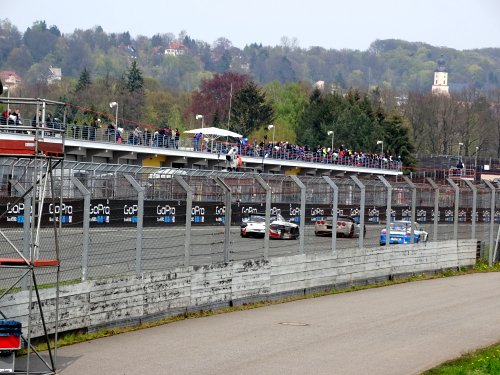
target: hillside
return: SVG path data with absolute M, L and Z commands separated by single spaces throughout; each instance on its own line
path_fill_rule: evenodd
M 242 49 L 235 48 L 229 39 L 220 38 L 212 45 L 183 34 L 176 36 L 170 33 L 158 34 L 150 38 L 144 37 L 132 38 L 127 30 L 119 34 L 105 32 L 100 26 L 90 30 L 77 30 L 70 34 L 62 34 L 56 25 L 48 26 L 42 20 L 25 30 L 19 30 L 7 20 L 0 20 L 0 70 L 14 70 L 26 83 L 34 83 L 46 78 L 49 67 L 61 68 L 63 77 L 77 79 L 85 68 L 93 78 L 107 76 L 119 77 L 124 73 L 131 60 L 136 60 L 146 76 L 155 79 L 162 87 L 188 92 L 198 87 L 201 81 L 215 73 L 233 72 L 247 74 L 260 84 L 276 81 L 286 83 L 302 81 L 312 83 L 318 81 L 344 89 L 351 87 L 365 88 L 376 86 L 404 93 L 410 91 L 429 92 L 437 60 L 442 54 L 447 63 L 451 90 L 459 91 L 465 87 L 473 87 L 487 90 L 500 88 L 500 48 L 458 51 L 454 49 L 392 39 L 374 41 L 368 50 L 336 50 L 317 47 L 302 49 L 293 45 L 265 46 L 258 44 L 251 44 Z

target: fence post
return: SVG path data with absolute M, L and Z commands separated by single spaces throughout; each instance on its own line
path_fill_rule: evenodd
M 88 277 L 88 259 L 89 245 L 90 209 L 90 192 L 76 177 L 72 176 L 70 178 L 73 183 L 76 187 L 82 194 L 84 197 L 83 220 L 83 226 L 82 253 L 82 269 L 81 282 L 86 281 Z
M 361 194 L 360 201 L 360 230 L 358 246 L 360 248 L 362 248 L 364 243 L 364 228 L 365 206 L 365 194 L 366 190 L 365 186 L 356 176 L 352 175 L 351 174 L 351 178 L 360 189 Z
M 265 225 L 266 231 L 265 229 L 264 246 L 264 259 L 268 261 L 269 253 L 269 235 L 270 219 L 271 199 L 271 195 L 272 191 L 270 186 L 266 183 L 260 175 L 254 173 L 254 177 L 256 180 L 266 192 L 266 200 L 265 221 Z
M 184 266 L 188 267 L 190 264 L 191 242 L 191 229 L 192 207 L 192 195 L 193 191 L 191 187 L 185 182 L 183 178 L 177 175 L 174 175 L 174 178 L 185 191 L 186 193 L 186 207 L 185 230 L 185 241 L 184 248 L 185 246 L 184 261 Z
M 125 174 L 124 176 L 136 191 L 138 196 L 137 226 L 136 243 L 136 266 L 135 264 L 136 273 L 139 277 L 142 271 L 142 249 L 143 227 L 144 203 L 144 189 L 131 175 Z
M 221 178 L 216 176 L 214 180 L 225 192 L 225 215 L 224 220 L 225 228 L 224 251 L 224 261 L 225 263 L 229 262 L 230 233 L 231 225 L 231 201 L 232 203 L 231 194 L 231 190 L 225 182 Z
M 490 217 L 490 229 L 489 233 L 490 235 L 489 242 L 490 242 L 488 254 L 488 262 L 489 266 L 493 266 L 493 250 L 495 247 L 493 236 L 494 236 L 493 231 L 494 231 L 495 217 L 495 209 L 496 193 L 496 189 L 491 182 L 487 180 L 483 180 L 487 186 L 491 189 L 491 194 Z
M 471 219 L 472 221 L 472 226 L 471 239 L 475 239 L 476 237 L 476 231 L 477 211 L 477 189 L 471 181 L 466 179 L 460 179 L 465 182 L 468 187 L 469 187 L 473 194 L 472 211 Z
M 13 180 L 10 180 L 11 185 L 19 194 L 24 195 L 23 204 L 24 202 L 23 223 L 23 255 L 26 259 L 30 259 L 30 242 L 31 236 L 30 223 L 31 201 L 32 200 L 31 195 L 26 193 L 26 189 L 17 181 Z M 21 290 L 28 290 L 28 278 L 23 277 L 21 284 Z
M 411 232 L 410 237 L 411 235 L 410 243 L 414 244 L 414 228 L 415 230 L 413 223 L 417 222 L 416 221 L 416 187 L 414 183 L 406 176 L 402 176 L 404 181 L 409 185 L 412 191 L 412 196 L 411 201 L 412 199 L 411 206 L 411 224 L 412 222 L 411 228 Z
M 458 241 L 458 224 L 459 206 L 459 202 L 460 204 L 459 198 L 460 190 L 458 186 L 452 179 L 448 177 L 446 179 L 451 186 L 452 186 L 455 191 L 454 213 L 453 239 Z
M 297 184 L 301 191 L 301 195 L 300 216 L 300 223 L 299 231 L 300 229 L 299 245 L 299 254 L 305 254 L 305 250 L 304 246 L 305 240 L 305 222 L 306 200 L 306 187 L 300 179 L 294 175 L 290 175 L 291 179 Z
M 384 177 L 379 175 L 380 176 L 377 176 L 382 182 L 387 189 L 386 213 L 386 239 L 385 246 L 389 246 L 390 244 L 390 227 L 392 215 L 392 208 L 391 204 L 392 198 L 392 187 L 389 183 Z
M 431 186 L 435 191 L 434 198 L 434 210 L 433 237 L 434 241 L 438 242 L 438 232 L 439 210 L 439 187 L 430 177 L 426 177 L 427 180 Z
M 332 254 L 335 255 L 336 253 L 336 224 L 338 216 L 338 186 L 327 176 L 322 176 L 326 183 L 331 187 L 333 191 L 332 214 L 332 240 L 331 244 L 332 248 Z M 363 227 L 360 227 L 360 232 L 363 232 Z

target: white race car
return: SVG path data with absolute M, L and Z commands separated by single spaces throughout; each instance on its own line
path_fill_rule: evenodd
M 269 234 L 270 238 L 281 239 L 297 239 L 299 236 L 299 225 L 287 221 L 279 214 L 276 215 L 271 215 L 270 220 L 270 225 Z M 261 213 L 256 214 L 252 214 L 242 219 L 242 222 L 240 226 L 240 233 L 241 237 L 264 237 L 265 233 L 265 214 Z

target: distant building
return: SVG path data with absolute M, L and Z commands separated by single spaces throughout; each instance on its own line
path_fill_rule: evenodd
M 50 65 L 49 72 L 47 79 L 47 83 L 50 84 L 54 83 L 57 81 L 61 81 L 62 77 L 62 73 L 61 68 L 55 68 L 51 66 Z
M 185 53 L 185 48 L 181 43 L 177 42 L 173 41 L 175 42 L 171 42 L 167 48 L 165 50 L 165 55 L 177 56 L 186 54 Z
M 321 91 L 324 91 L 325 86 L 325 82 L 321 80 L 313 84 L 314 88 L 316 88 Z
M 432 87 L 432 94 L 436 94 L 449 96 L 448 73 L 445 66 L 445 61 L 442 55 L 437 61 L 438 65 L 437 69 L 434 73 L 434 81 Z
M 17 75 L 15 71 L 9 71 L 5 70 L 7 71 L 1 71 L 0 74 L 1 79 L 5 87 L 6 86 L 10 88 L 8 89 L 14 89 L 22 82 L 21 78 Z

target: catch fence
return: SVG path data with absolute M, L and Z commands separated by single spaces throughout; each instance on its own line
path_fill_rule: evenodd
M 32 240 L 28 213 L 33 210 L 42 217 L 39 243 L 40 258 L 53 259 L 58 245 L 62 280 L 84 280 L 133 273 L 139 275 L 144 271 L 168 269 L 178 266 L 199 266 L 223 262 L 326 251 L 346 251 L 358 247 L 380 247 L 380 234 L 383 229 L 388 229 L 387 218 L 417 222 L 428 234 L 428 241 L 477 238 L 480 251 L 487 250 L 487 260 L 492 264 L 500 216 L 497 188 L 488 181 L 475 185 L 467 180 L 412 180 L 406 177 L 380 177 L 366 176 L 316 177 L 255 174 L 201 170 L 191 170 L 70 162 L 66 161 L 56 167 L 53 180 L 48 182 L 46 201 L 36 207 L 30 207 L 31 193 L 20 199 L 33 183 L 33 160 L 2 158 L 0 162 L 0 228 L 3 235 L 0 241 L 0 258 L 15 256 L 12 246 L 29 251 Z M 300 235 L 297 239 L 281 240 L 270 239 L 266 229 L 264 238 L 244 238 L 240 236 L 240 223 L 250 213 L 271 217 L 280 214 L 286 222 L 299 226 Z M 357 218 L 361 228 L 366 225 L 366 234 L 361 230 L 355 238 L 324 237 L 315 235 L 315 223 L 336 213 Z M 0 287 L 15 277 L 8 272 L 0 274 Z M 39 277 L 42 283 L 54 282 L 48 271 Z M 399 245 L 405 252 L 405 245 Z

